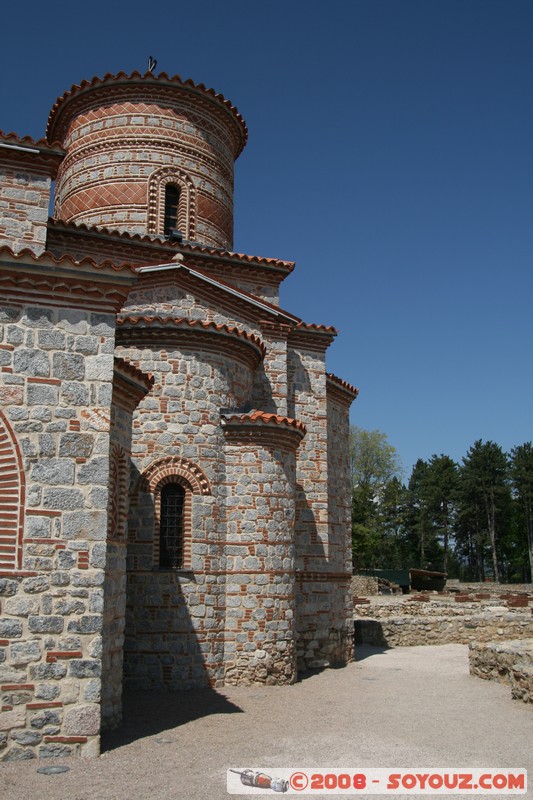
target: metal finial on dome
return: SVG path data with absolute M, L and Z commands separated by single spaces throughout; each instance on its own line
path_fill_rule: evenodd
M 150 55 L 148 59 L 148 71 L 152 73 L 155 69 L 157 65 L 157 60 L 153 58 L 154 57 Z

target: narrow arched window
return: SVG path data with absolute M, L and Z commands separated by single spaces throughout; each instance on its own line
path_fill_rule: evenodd
M 178 229 L 178 213 L 180 194 L 180 189 L 176 184 L 168 183 L 165 188 L 164 228 L 164 234 L 168 236 L 174 231 Z
M 160 501 L 160 523 L 159 564 L 160 568 L 167 569 L 181 568 L 183 564 L 184 538 L 184 514 L 185 492 L 184 487 L 176 483 L 168 483 L 162 487 Z

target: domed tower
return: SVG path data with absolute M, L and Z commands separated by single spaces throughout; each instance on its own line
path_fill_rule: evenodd
M 129 76 L 123 73 L 82 82 L 58 99 L 50 114 L 47 131 L 48 141 L 60 141 L 66 153 L 56 181 L 54 216 L 59 219 L 124 232 L 179 237 L 215 248 L 231 250 L 233 246 L 233 186 L 234 162 L 246 144 L 247 127 L 236 108 L 220 94 L 177 76 L 134 73 Z

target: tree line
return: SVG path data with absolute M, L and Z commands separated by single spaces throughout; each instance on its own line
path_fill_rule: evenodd
M 377 569 L 419 568 L 446 572 L 451 577 L 477 581 L 530 582 L 533 571 L 533 447 L 531 441 L 515 447 L 507 454 L 496 442 L 476 440 L 459 464 L 444 454 L 417 461 L 406 484 L 402 479 L 402 466 L 397 452 L 381 431 L 367 431 L 352 425 L 350 432 L 352 499 L 352 538 L 354 570 Z

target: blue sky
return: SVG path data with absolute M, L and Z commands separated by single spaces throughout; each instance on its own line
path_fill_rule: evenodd
M 4 36 L 0 57 L 0 129 L 38 138 L 44 134 L 48 113 L 56 98 L 73 84 L 108 72 L 145 70 L 149 54 L 158 59 L 157 70 L 202 82 L 222 93 L 236 105 L 249 125 L 249 143 L 236 165 L 235 250 L 297 261 L 297 269 L 282 287 L 282 306 L 308 321 L 335 325 L 341 333 L 329 352 L 328 369 L 359 387 L 360 395 L 352 408 L 352 422 L 364 428 L 382 430 L 398 451 L 408 475 L 415 460 L 444 452 L 459 461 L 476 439 L 493 439 L 505 449 L 533 439 L 533 315 L 532 311 L 533 131 L 533 4 L 528 0 L 269 0 L 203 0 L 199 3 L 97 2 L 69 5 L 67 13 L 36 2 L 8 6 L 3 12 L 4 30 L 11 24 L 12 37 Z

